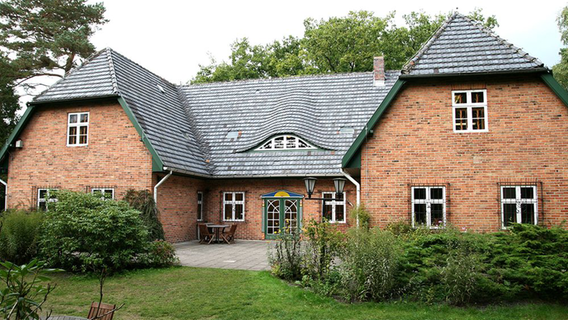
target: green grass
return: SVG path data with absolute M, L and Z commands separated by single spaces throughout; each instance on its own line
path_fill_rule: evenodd
M 428 305 L 413 303 L 371 303 L 349 304 L 338 302 L 333 299 L 318 296 L 307 290 L 293 286 L 273 277 L 267 272 L 259 272 L 182 267 L 135 271 L 107 278 L 104 288 L 105 297 L 103 302 L 126 305 L 117 312 L 114 319 L 315 319 L 497 319 L 568 319 L 568 306 L 552 304 L 522 304 L 498 306 L 458 308 L 445 305 Z M 98 301 L 98 280 L 93 278 L 63 274 L 52 277 L 53 282 L 57 283 L 57 288 L 50 296 L 43 310 L 53 309 L 53 314 L 85 316 L 92 301 Z

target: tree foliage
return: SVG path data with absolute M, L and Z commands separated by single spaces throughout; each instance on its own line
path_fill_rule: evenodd
M 290 36 L 266 45 L 251 45 L 247 38 L 238 39 L 231 45 L 231 54 L 228 62 L 217 62 L 213 57 L 208 65 L 202 65 L 192 83 L 199 83 L 289 76 L 296 75 L 372 71 L 373 66 L 373 56 L 384 55 L 386 69 L 399 69 L 410 59 L 441 25 L 448 15 L 431 16 L 423 12 L 413 12 L 403 16 L 406 25 L 399 27 L 395 25 L 395 12 L 379 18 L 369 11 L 350 12 L 347 16 L 318 20 L 309 18 L 304 21 L 304 36 L 300 38 Z M 468 16 L 491 29 L 498 25 L 495 16 L 485 17 L 480 9 L 476 9 Z
M 553 67 L 553 73 L 556 80 L 562 85 L 566 88 L 568 88 L 568 48 L 562 48 L 560 51 L 561 61 Z M 561 35 L 561 40 L 564 45 L 568 45 L 568 5 L 562 11 L 558 17 L 557 22 Z

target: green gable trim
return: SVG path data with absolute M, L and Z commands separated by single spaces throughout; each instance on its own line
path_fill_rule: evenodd
M 359 149 L 356 153 L 351 159 L 348 164 L 343 167 L 345 168 L 353 168 L 360 169 L 361 167 L 361 150 Z
M 26 125 L 29 121 L 32 115 L 35 110 L 33 105 L 29 105 L 22 116 L 14 129 L 8 138 L 6 142 L 0 151 L 1 166 L 4 171 L 8 169 L 8 160 L 6 157 L 9 147 L 13 145 L 14 141 L 21 133 Z
M 356 157 L 359 156 L 358 165 L 361 166 L 361 157 L 360 148 L 365 141 L 366 137 L 372 133 L 373 129 L 378 122 L 380 118 L 384 112 L 388 107 L 402 88 L 406 82 L 405 80 L 398 79 L 384 99 L 379 106 L 366 125 L 357 137 L 342 159 L 342 168 L 349 168 L 351 164 L 351 166 L 355 166 L 357 163 Z
M 541 75 L 542 80 L 548 85 L 548 86 L 558 97 L 567 107 L 568 105 L 568 93 L 564 87 L 558 83 L 554 77 L 549 73 Z
M 132 111 L 123 97 L 119 97 L 118 100 L 119 104 L 123 107 L 123 109 L 134 126 L 140 136 L 142 141 L 150 152 L 152 156 L 152 172 L 164 172 L 164 166 L 162 161 L 158 154 L 145 134 L 143 130 Z

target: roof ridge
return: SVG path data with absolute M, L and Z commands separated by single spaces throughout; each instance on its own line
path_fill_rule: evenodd
M 126 56 L 111 48 L 107 48 L 113 53 L 118 55 L 122 58 L 131 63 L 145 70 L 155 76 L 161 79 L 161 80 L 174 87 L 177 87 L 177 85 L 173 83 L 154 72 L 127 57 Z
M 203 83 L 183 84 L 179 85 L 179 87 L 192 87 L 213 85 L 217 85 L 235 83 L 253 82 L 257 81 L 260 82 L 277 81 L 281 80 L 282 81 L 290 79 L 307 78 L 334 77 L 350 75 L 372 74 L 374 71 L 363 71 L 361 72 L 354 72 L 332 73 L 319 74 L 301 75 L 295 75 L 279 77 L 267 78 L 243 79 L 232 80 L 212 82 Z M 386 73 L 399 73 L 399 70 L 385 70 Z
M 87 65 L 104 51 L 104 49 L 96 52 L 95 52 L 85 59 L 79 66 L 72 68 L 69 72 L 54 83 L 52 84 L 40 93 L 33 98 L 31 102 L 32 102 L 38 99 L 46 93 L 52 88 L 54 87 L 61 82 L 65 80 L 73 74 Z
M 544 63 L 543 63 L 537 58 L 532 56 L 525 51 L 521 48 L 516 46 L 510 42 L 499 36 L 491 29 L 488 28 L 481 24 L 481 22 L 474 20 L 471 17 L 460 15 L 471 23 L 481 31 L 492 37 L 499 42 L 504 45 L 512 49 L 522 57 L 543 67 L 544 67 Z
M 113 50 L 109 47 L 102 49 L 107 52 L 107 60 L 109 68 L 109 71 L 111 78 L 113 88 L 113 92 L 117 94 L 120 94 L 117 77 L 116 76 L 116 71 L 113 60 L 112 55 Z
M 401 70 L 401 74 L 409 73 L 416 63 L 430 47 L 435 40 L 437 40 L 440 35 L 447 27 L 450 23 L 452 21 L 460 14 L 456 11 L 443 23 L 431 37 L 427 40 L 413 57 L 405 64 Z

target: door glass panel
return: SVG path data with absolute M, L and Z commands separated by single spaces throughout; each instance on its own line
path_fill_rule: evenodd
M 266 223 L 267 229 L 267 235 L 274 235 L 278 233 L 280 229 L 280 213 L 279 200 L 267 200 L 267 219 Z
M 297 200 L 285 200 L 285 219 L 286 233 L 291 233 L 296 231 L 298 226 L 298 221 L 297 217 L 298 213 Z

